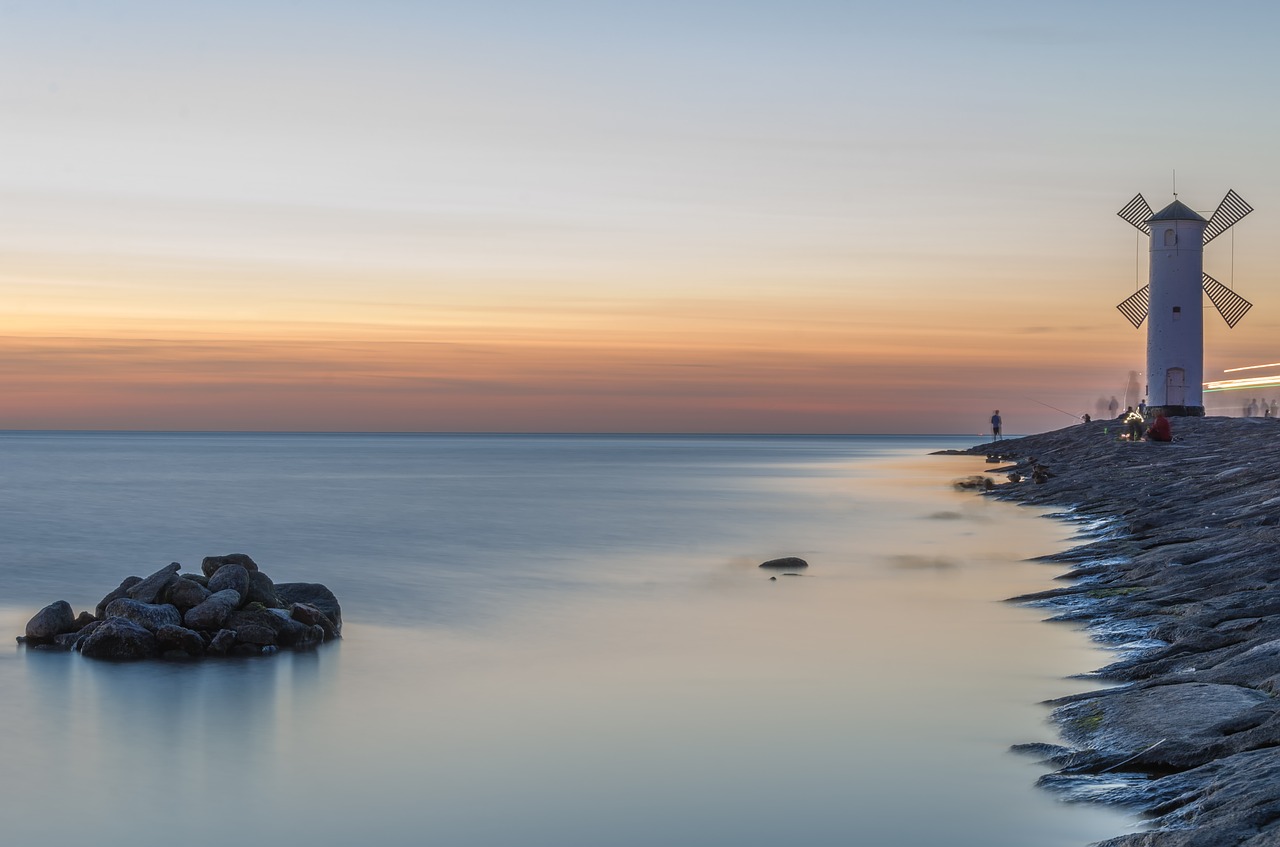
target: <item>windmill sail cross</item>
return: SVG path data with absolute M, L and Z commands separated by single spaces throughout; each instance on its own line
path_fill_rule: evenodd
M 1145 234 L 1150 234 L 1150 227 L 1148 222 L 1153 215 L 1151 207 L 1142 195 L 1138 193 L 1116 214 Z
M 1210 300 L 1229 327 L 1233 328 L 1252 307 L 1251 303 L 1206 273 L 1203 273 L 1203 287 Z
M 1229 190 L 1211 217 L 1204 231 L 1202 244 L 1207 244 L 1217 237 L 1254 210 L 1252 206 L 1245 201 L 1233 190 Z
M 1150 295 L 1150 286 L 1147 285 L 1117 305 L 1117 309 L 1133 324 L 1135 328 L 1139 328 L 1148 315 Z

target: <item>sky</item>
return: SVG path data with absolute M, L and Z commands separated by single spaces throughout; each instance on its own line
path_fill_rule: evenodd
M 1125 389 L 1130 370 L 1144 370 L 1145 338 L 1114 307 L 1146 281 L 1146 241 L 1115 214 L 1138 191 L 1158 210 L 1174 196 L 1207 214 L 1233 188 L 1258 210 L 1206 249 L 1206 270 L 1256 305 L 1234 330 L 1207 316 L 1205 380 L 1234 367 L 1280 361 L 1280 242 L 1270 236 L 1280 220 L 1277 8 L 1265 3 L 842 2 L 485 0 L 469 2 L 78 2 L 0 2 L 0 429 L 917 433 L 981 433 L 997 407 L 1010 433 L 1055 429 Z M 1231 412 L 1241 400 L 1223 393 L 1206 401 Z

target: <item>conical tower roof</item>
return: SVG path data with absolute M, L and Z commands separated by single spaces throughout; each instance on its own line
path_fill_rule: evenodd
M 1154 222 L 1180 220 L 1188 220 L 1208 223 L 1206 219 L 1181 202 L 1175 199 L 1174 201 L 1150 218 L 1148 222 Z

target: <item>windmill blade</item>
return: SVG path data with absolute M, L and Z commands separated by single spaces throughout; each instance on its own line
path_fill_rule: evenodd
M 1116 214 L 1125 220 L 1145 234 L 1150 234 L 1150 228 L 1147 222 L 1154 214 L 1151 208 L 1143 196 L 1139 193 Z
M 1206 273 L 1203 273 L 1203 289 L 1230 329 L 1234 327 L 1252 307 L 1251 303 Z
M 1204 231 L 1202 244 L 1207 244 L 1255 209 L 1245 201 L 1233 190 L 1229 190 L 1211 217 Z
M 1150 286 L 1147 285 L 1117 305 L 1117 309 L 1133 324 L 1135 328 L 1139 328 L 1148 315 L 1150 292 Z

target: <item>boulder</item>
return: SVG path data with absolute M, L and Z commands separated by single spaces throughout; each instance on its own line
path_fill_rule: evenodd
M 76 648 L 77 643 L 86 636 L 81 632 L 77 631 L 57 635 L 53 640 L 53 645 L 59 649 L 65 651 L 70 651 Z
M 172 653 L 182 653 L 191 657 L 202 656 L 206 650 L 205 640 L 196 632 L 181 626 L 165 625 L 154 631 L 160 647 L 166 656 L 172 657 Z
M 128 590 L 138 583 L 142 582 L 142 578 L 135 576 L 130 576 L 125 578 L 119 586 L 103 598 L 97 605 L 95 612 L 95 617 L 100 620 L 105 618 L 105 609 L 111 602 L 122 597 L 128 597 Z
M 58 635 L 74 631 L 76 627 L 76 618 L 73 610 L 68 602 L 60 600 L 45 607 L 29 620 L 25 629 L 26 638 L 35 643 L 50 643 Z
M 143 603 L 152 604 L 158 602 L 164 595 L 170 584 L 177 579 L 177 572 L 181 567 L 179 563 L 174 562 L 142 580 L 128 589 L 128 597 Z
M 80 649 L 85 639 L 101 626 L 104 621 L 95 619 L 94 621 L 75 633 L 71 634 L 75 636 L 71 643 L 71 649 L 76 651 Z M 71 636 L 60 636 L 60 638 L 70 638 Z
M 293 647 L 297 642 L 307 640 L 310 636 L 310 627 L 291 618 L 282 610 L 274 610 L 262 608 L 247 608 L 234 612 L 228 619 L 225 626 L 238 631 L 238 641 L 261 644 L 278 644 L 285 647 Z M 263 640 L 263 636 L 255 632 L 248 636 L 244 634 L 246 630 L 255 630 L 259 628 L 269 629 L 272 633 L 270 640 Z
M 211 592 L 201 583 L 191 579 L 181 578 L 174 581 L 169 587 L 166 598 L 168 602 L 184 613 L 190 609 L 196 607 L 210 596 Z
M 797 557 L 785 557 L 767 561 L 760 564 L 759 568 L 782 570 L 794 570 L 803 569 L 808 567 L 807 561 Z
M 250 571 L 248 593 L 245 600 L 246 604 L 256 602 L 268 608 L 280 608 L 281 604 L 275 590 L 274 582 L 264 573 L 260 571 Z
M 311 605 L 321 611 L 332 623 L 334 630 L 334 637 L 340 637 L 342 625 L 340 605 L 332 592 L 324 584 L 312 583 L 278 583 L 274 587 L 282 605 L 290 608 L 296 603 Z
M 295 620 L 307 626 L 320 626 L 325 638 L 327 640 L 338 637 L 338 633 L 334 624 L 325 614 L 313 605 L 302 603 L 293 603 L 290 609 L 290 617 Z
M 236 633 L 234 630 L 220 629 L 210 642 L 207 648 L 207 654 L 217 656 L 226 655 L 236 642 Z
M 275 630 L 266 626 L 250 624 L 236 628 L 236 641 L 240 644 L 251 644 L 259 647 L 271 645 L 275 645 L 277 638 Z
M 189 628 L 202 631 L 215 631 L 221 629 L 227 618 L 241 603 L 241 596 L 231 588 L 212 594 L 198 605 L 188 610 L 181 621 Z
M 201 568 L 203 574 L 207 577 L 212 577 L 214 573 L 225 565 L 234 564 L 240 565 L 250 572 L 259 570 L 257 564 L 247 555 L 240 553 L 235 553 L 222 556 L 205 557 L 202 561 Z
M 173 606 L 166 604 L 150 604 L 127 598 L 119 598 L 108 605 L 105 611 L 107 619 L 124 618 L 140 625 L 153 633 L 162 626 L 180 624 L 182 620 L 181 613 Z
M 241 565 L 232 563 L 222 566 L 208 579 L 208 590 L 213 593 L 229 589 L 234 590 L 243 599 L 247 597 L 250 583 L 249 571 Z
M 74 629 L 78 632 L 98 619 L 93 614 L 87 611 L 83 611 L 76 617 Z
M 89 658 L 124 661 L 158 657 L 160 651 L 156 636 L 144 627 L 123 617 L 113 617 L 107 619 L 94 629 L 81 643 L 80 649 L 82 654 Z
M 1080 748 L 1094 751 L 1104 762 L 1128 761 L 1130 767 L 1169 771 L 1196 767 L 1212 759 L 1216 750 L 1232 735 L 1243 732 L 1242 728 L 1231 723 L 1252 712 L 1249 723 L 1255 726 L 1266 722 L 1276 708 L 1270 695 L 1242 686 L 1193 682 L 1154 686 L 1087 697 L 1060 707 L 1052 715 L 1065 737 Z

